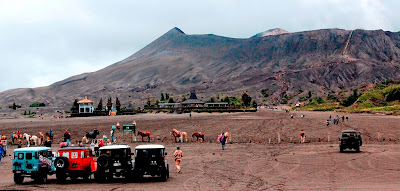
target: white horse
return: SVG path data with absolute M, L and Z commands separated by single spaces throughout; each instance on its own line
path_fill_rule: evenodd
M 30 135 L 26 133 L 25 134 L 24 132 L 23 137 L 27 142 L 27 147 L 30 147 Z
M 27 141 L 27 145 L 29 148 L 31 144 L 37 145 L 36 146 L 41 144 L 41 141 L 39 137 L 35 135 L 32 135 L 32 136 L 26 133 L 23 134 L 24 139 Z

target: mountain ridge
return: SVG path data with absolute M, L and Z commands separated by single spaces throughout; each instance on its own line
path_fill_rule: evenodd
M 265 36 L 258 38 L 239 39 L 207 34 L 203 35 L 187 35 L 180 29 L 175 27 L 170 30 L 140 50 L 125 59 L 110 65 L 98 71 L 69 77 L 46 87 L 30 89 L 31 91 L 24 89 L 8 90 L 0 93 L 2 103 L 26 103 L 39 100 L 50 100 L 54 103 L 67 106 L 76 98 L 82 98 L 87 95 L 95 100 L 101 97 L 118 96 L 122 102 L 132 101 L 139 105 L 149 96 L 156 99 L 161 92 L 170 92 L 180 99 L 178 95 L 188 93 L 190 88 L 195 88 L 206 99 L 217 94 L 221 94 L 237 96 L 244 91 L 248 91 L 250 95 L 260 102 L 264 100 L 269 103 L 279 103 L 283 100 L 296 101 L 307 91 L 312 91 L 315 95 L 341 92 L 364 83 L 375 83 L 390 79 L 399 79 L 400 73 L 398 69 L 400 58 L 400 33 L 378 30 L 359 30 L 325 29 Z M 268 97 L 262 94 L 260 90 L 267 90 Z M 347 41 L 349 41 L 345 55 L 343 54 Z

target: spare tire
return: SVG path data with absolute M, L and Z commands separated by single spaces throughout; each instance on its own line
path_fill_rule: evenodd
M 97 160 L 97 164 L 99 167 L 106 168 L 109 164 L 109 156 L 104 154 L 102 155 L 100 155 Z
M 56 158 L 54 162 L 54 166 L 58 169 L 62 169 L 63 170 L 67 169 L 69 165 L 68 160 L 67 158 L 63 157 L 60 157 Z

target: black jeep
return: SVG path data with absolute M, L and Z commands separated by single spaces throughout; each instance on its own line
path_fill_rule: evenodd
M 132 167 L 133 167 L 132 163 L 131 150 L 130 146 L 126 145 L 111 145 L 109 146 L 104 146 L 99 149 L 99 156 L 97 160 L 97 170 L 94 175 L 96 180 L 101 181 L 106 179 L 111 180 L 115 174 L 116 177 L 124 176 L 128 181 L 132 172 Z
M 362 141 L 361 134 L 358 132 L 354 130 L 343 130 L 340 137 L 338 137 L 340 142 L 340 152 L 342 152 L 346 149 L 355 149 L 356 153 L 360 151 L 360 146 L 362 146 Z
M 161 177 L 162 181 L 166 181 L 169 177 L 169 166 L 165 157 L 167 154 L 163 145 L 140 145 L 135 148 L 135 159 L 133 163 L 134 168 L 133 171 L 134 179 L 137 180 L 141 179 L 144 175 L 157 176 Z

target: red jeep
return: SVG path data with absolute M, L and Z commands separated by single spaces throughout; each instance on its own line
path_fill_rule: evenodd
M 78 177 L 82 177 L 84 179 L 90 179 L 92 174 L 97 170 L 97 164 L 94 158 L 93 152 L 91 148 L 89 147 L 72 146 L 70 147 L 60 148 L 58 151 L 58 157 L 55 159 L 54 164 L 56 168 L 56 177 L 59 182 L 64 182 L 68 176 L 72 180 L 74 180 Z

